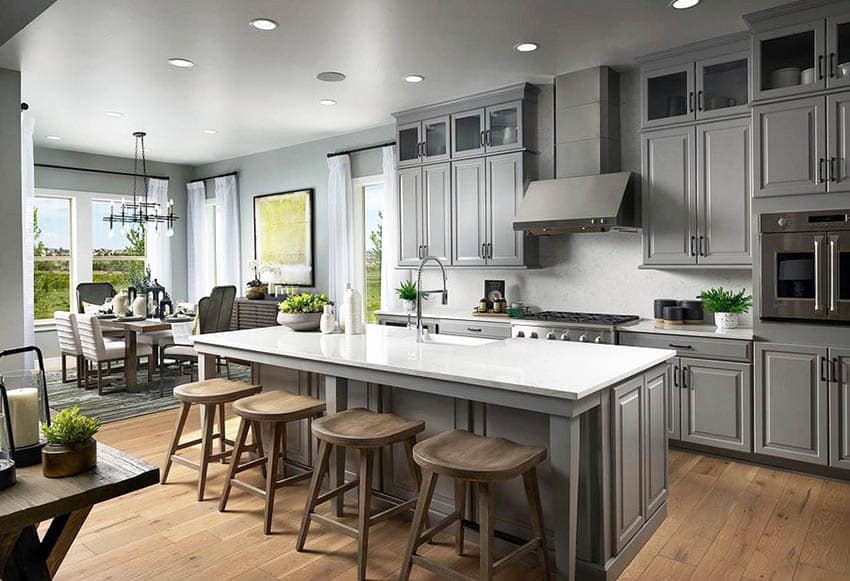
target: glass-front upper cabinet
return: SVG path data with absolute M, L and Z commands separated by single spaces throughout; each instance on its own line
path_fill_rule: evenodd
M 645 70 L 641 72 L 642 94 L 642 126 L 647 127 L 663 125 L 678 122 L 690 121 L 694 119 L 695 102 L 694 83 L 694 66 L 692 62 L 680 65 L 650 70 Z
M 698 119 L 702 119 L 748 112 L 749 92 L 749 50 L 738 53 L 697 61 L 696 66 L 697 95 L 696 102 L 696 115 Z
M 485 109 L 476 109 L 452 115 L 452 157 L 457 158 L 480 155 L 485 152 Z
M 824 89 L 826 85 L 826 60 L 824 52 L 824 24 L 822 20 L 758 33 L 753 36 L 753 53 L 754 63 L 753 86 L 754 98 L 761 99 L 804 93 Z
M 450 120 L 449 115 L 429 120 L 423 122 L 423 134 L 424 139 L 422 149 L 422 154 L 424 161 L 431 162 L 445 161 L 449 159 L 449 132 Z
M 398 158 L 398 167 L 404 167 L 414 165 L 420 163 L 421 151 L 421 123 L 419 122 L 398 125 L 397 132 Z
M 486 108 L 486 124 L 485 145 L 487 153 L 495 153 L 501 151 L 513 150 L 522 146 L 522 101 L 517 101 Z
M 830 87 L 850 86 L 850 13 L 844 16 L 830 18 L 827 22 L 827 69 L 828 73 L 827 84 Z

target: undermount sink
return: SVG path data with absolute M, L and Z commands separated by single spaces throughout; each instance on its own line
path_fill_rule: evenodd
M 475 337 L 471 337 L 452 335 L 444 335 L 427 333 L 422 338 L 421 343 L 442 345 L 465 346 L 479 346 L 495 342 L 497 339 L 486 339 Z

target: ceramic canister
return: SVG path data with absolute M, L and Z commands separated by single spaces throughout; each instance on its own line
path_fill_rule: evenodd
M 684 312 L 683 315 L 685 323 L 690 324 L 702 324 L 704 321 L 704 313 L 703 304 L 701 300 L 692 299 L 694 300 L 681 300 L 678 302 L 678 306 L 682 307 Z
M 684 310 L 682 307 L 676 306 L 665 306 L 663 312 L 663 317 L 665 325 L 679 325 L 683 324 Z
M 664 308 L 672 306 L 678 306 L 678 301 L 671 299 L 654 299 L 654 317 L 657 324 L 663 324 L 664 320 Z

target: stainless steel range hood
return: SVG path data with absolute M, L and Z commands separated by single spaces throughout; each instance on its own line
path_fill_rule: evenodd
M 639 198 L 636 191 L 636 176 L 631 171 L 605 174 L 535 181 L 530 183 L 517 211 L 513 224 L 514 230 L 529 231 L 534 234 L 549 234 L 603 232 L 614 230 L 633 230 L 640 227 Z

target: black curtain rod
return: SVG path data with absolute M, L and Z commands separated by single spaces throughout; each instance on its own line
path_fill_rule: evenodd
M 168 176 L 145 175 L 127 172 L 86 168 L 82 168 L 70 166 L 59 165 L 39 163 L 35 163 L 34 166 L 43 168 L 65 170 L 100 174 L 126 176 L 131 177 L 143 177 L 158 179 L 169 180 Z
M 201 182 L 218 178 L 230 176 L 238 176 L 238 171 L 230 172 L 214 176 L 207 177 L 191 180 L 187 183 Z
M 395 145 L 397 143 L 394 141 L 389 141 L 384 143 L 361 147 L 327 154 L 328 158 L 360 152 L 380 148 L 387 146 Z

